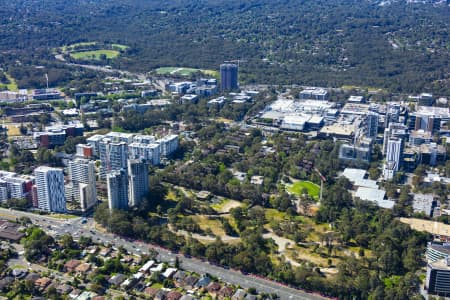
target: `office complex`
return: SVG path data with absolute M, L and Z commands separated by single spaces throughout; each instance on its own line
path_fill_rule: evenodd
M 233 90 L 238 89 L 238 66 L 235 64 L 221 64 L 220 67 L 221 85 L 221 89 L 222 91 Z
M 389 103 L 387 106 L 385 118 L 385 128 L 388 128 L 391 123 L 398 123 L 400 119 L 400 112 L 401 108 L 399 104 L 397 103 Z
M 393 137 L 388 139 L 386 151 L 386 159 L 385 164 L 383 169 L 383 173 L 385 180 L 392 179 L 395 174 L 398 170 L 401 162 L 401 158 L 403 150 L 403 140 L 400 138 Z
M 427 263 L 427 273 L 425 285 L 425 288 L 429 294 L 433 294 L 446 297 L 450 295 L 450 258 L 447 257 L 443 259 Z
M 79 202 L 82 211 L 86 211 L 92 208 L 97 202 L 95 166 L 93 161 L 86 159 L 77 158 L 73 161 L 69 162 L 69 176 L 71 181 L 70 186 L 71 187 L 70 200 L 74 201 Z
M 144 196 L 146 196 L 149 190 L 148 164 L 139 160 L 128 160 L 129 187 L 129 206 L 133 207 L 138 205 Z
M 379 120 L 379 116 L 378 113 L 373 112 L 369 112 L 366 119 L 366 123 L 367 135 L 369 138 L 373 138 L 373 139 L 377 137 Z
M 66 212 L 66 203 L 64 183 L 64 175 L 62 169 L 53 168 L 44 166 L 40 166 L 34 170 L 36 184 L 38 208 L 50 212 Z
M 108 203 L 110 210 L 115 209 L 128 209 L 128 204 L 129 200 L 128 193 L 128 178 L 126 170 L 122 169 L 123 170 L 115 170 L 108 173 L 106 177 L 107 179 Z

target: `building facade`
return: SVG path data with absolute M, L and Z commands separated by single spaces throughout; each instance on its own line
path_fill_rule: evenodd
M 77 158 L 73 161 L 69 162 L 69 176 L 71 181 L 72 187 L 71 195 L 73 200 L 79 202 L 82 211 L 86 211 L 92 208 L 97 202 L 96 184 L 95 165 L 93 161 L 86 159 Z
M 429 294 L 432 294 L 446 297 L 450 296 L 450 258 L 445 258 L 434 262 L 429 262 L 427 265 L 427 274 L 426 279 L 425 288 Z
M 233 90 L 238 89 L 238 66 L 235 64 L 221 64 L 220 67 L 221 85 L 221 89 L 222 91 Z
M 129 187 L 129 206 L 134 207 L 138 205 L 142 199 L 144 197 L 148 194 L 149 190 L 149 183 L 148 164 L 139 160 L 128 160 Z
M 121 209 L 125 210 L 128 209 L 129 196 L 128 193 L 128 179 L 127 172 L 123 169 L 121 170 L 115 170 L 108 173 L 106 177 L 107 179 L 108 200 L 109 210 L 116 209 Z
M 53 168 L 44 166 L 39 167 L 34 170 L 37 192 L 38 208 L 49 212 L 66 212 L 66 200 L 65 196 L 64 175 L 62 169 Z
M 104 138 L 99 144 L 99 155 L 101 163 L 100 177 L 105 180 L 107 172 L 124 169 L 126 170 L 127 166 L 128 150 L 128 144 L 122 141 L 117 142 L 113 142 L 110 138 Z

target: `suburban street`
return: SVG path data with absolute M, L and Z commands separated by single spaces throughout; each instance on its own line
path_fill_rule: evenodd
M 276 293 L 282 299 L 303 299 L 308 300 L 327 299 L 319 295 L 312 294 L 291 288 L 275 282 L 251 275 L 245 275 L 240 272 L 213 265 L 195 258 L 188 258 L 171 252 L 158 246 L 152 245 L 137 241 L 128 241 L 115 235 L 109 233 L 105 233 L 95 229 L 93 218 L 88 218 L 86 223 L 82 224 L 82 218 L 59 219 L 51 216 L 41 215 L 25 212 L 0 208 L 0 218 L 4 218 L 12 220 L 22 217 L 29 217 L 33 223 L 41 227 L 49 234 L 53 236 L 60 236 L 64 234 L 71 234 L 75 239 L 83 235 L 91 238 L 96 243 L 110 244 L 116 247 L 122 246 L 131 253 L 138 254 L 148 254 L 150 248 L 157 250 L 159 254 L 157 259 L 168 262 L 174 261 L 178 255 L 182 268 L 201 274 L 208 273 L 227 282 L 246 288 L 254 287 L 259 291 L 267 293 Z

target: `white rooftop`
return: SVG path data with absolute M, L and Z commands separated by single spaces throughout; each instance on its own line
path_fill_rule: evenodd
M 373 202 L 380 207 L 390 209 L 392 209 L 395 203 L 394 201 L 388 200 L 384 200 L 384 199 L 386 192 L 382 190 L 372 188 L 364 187 L 359 187 L 356 192 L 355 197 L 357 197 L 361 199 L 362 200 Z
M 367 172 L 363 169 L 360 169 L 346 168 L 343 173 L 342 176 L 343 176 L 350 180 L 355 186 L 360 187 L 366 187 L 375 189 L 379 189 L 376 181 L 367 179 L 364 178 Z

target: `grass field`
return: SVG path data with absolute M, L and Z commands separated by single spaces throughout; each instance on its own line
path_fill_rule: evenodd
M 298 181 L 291 185 L 287 188 L 289 192 L 300 196 L 302 193 L 303 188 L 306 188 L 307 191 L 310 196 L 314 198 L 318 198 L 320 191 L 320 186 L 317 185 L 309 181 Z
M 20 136 L 22 135 L 20 131 L 20 128 L 18 126 L 14 125 L 6 125 L 7 129 L 7 135 L 8 137 L 15 136 Z
M 226 199 L 228 200 L 223 200 L 219 203 L 213 204 L 211 206 L 213 209 L 219 213 L 227 213 L 233 208 L 240 207 L 244 205 L 240 202 L 234 200 L 230 200 Z
M 189 76 L 193 73 L 197 72 L 201 72 L 206 75 L 214 76 L 214 77 L 218 75 L 218 72 L 213 70 L 198 69 L 194 68 L 178 67 L 163 67 L 156 69 L 156 73 L 162 75 L 172 75 Z
M 220 221 L 216 219 L 211 219 L 205 216 L 199 215 L 192 216 L 192 218 L 199 225 L 201 229 L 205 231 L 209 228 L 216 236 L 224 236 L 225 234 L 223 227 Z
M 6 77 L 9 81 L 11 83 L 7 84 L 1 84 L 0 82 L 0 87 L 1 89 L 5 88 L 10 91 L 18 91 L 18 87 L 14 78 L 12 78 L 9 74 L 5 72 L 6 73 L 4 73 Z
M 89 60 L 93 59 L 95 60 L 99 60 L 101 59 L 101 55 L 105 55 L 109 59 L 115 58 L 119 56 L 120 52 L 115 50 L 107 50 L 101 49 L 103 50 L 86 51 L 69 53 L 72 58 L 83 60 Z
M 64 46 L 60 48 L 63 51 L 71 51 L 75 49 L 76 48 L 86 46 L 92 46 L 97 44 L 97 42 L 79 42 L 81 43 L 76 43 Z
M 119 44 L 113 44 L 111 45 L 113 49 L 114 49 L 114 48 L 119 50 L 122 51 L 123 51 L 129 48 L 130 47 L 125 45 Z

